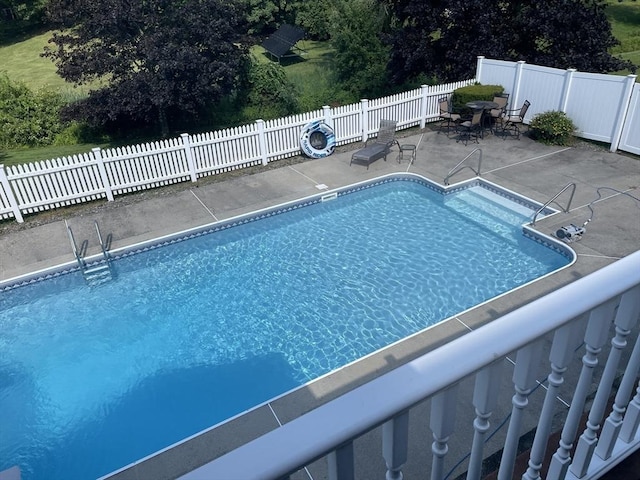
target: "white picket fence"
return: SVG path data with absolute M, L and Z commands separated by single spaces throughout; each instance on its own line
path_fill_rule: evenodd
M 535 114 L 549 110 L 564 110 L 579 128 L 578 136 L 610 143 L 612 152 L 619 149 L 640 155 L 640 86 L 635 83 L 635 75 L 623 76 L 594 74 L 529 65 L 524 62 L 508 62 L 478 57 L 476 79 L 435 86 L 426 86 L 395 95 L 334 108 L 326 106 L 319 110 L 268 121 L 258 120 L 252 124 L 195 135 L 183 134 L 177 138 L 131 146 L 106 149 L 95 149 L 87 153 L 11 167 L 0 166 L 0 220 L 14 218 L 19 222 L 23 222 L 23 215 L 83 202 L 107 198 L 110 202 L 115 195 L 186 181 L 197 182 L 198 178 L 270 162 L 301 154 L 300 134 L 303 127 L 313 121 L 322 120 L 334 129 L 337 145 L 365 140 L 376 133 L 381 119 L 397 119 L 399 129 L 421 126 L 439 118 L 438 99 L 453 92 L 457 88 L 477 82 L 502 85 L 510 95 L 509 108 L 519 107 L 526 99 L 532 103 L 525 121 L 529 121 Z
M 259 120 L 248 125 L 195 135 L 184 134 L 176 138 L 130 146 L 105 149 L 96 148 L 87 153 L 27 164 L 7 167 L 0 165 L 0 219 L 14 218 L 19 222 L 23 222 L 23 215 L 59 207 L 106 198 L 111 202 L 115 195 L 186 181 L 197 182 L 198 178 L 300 155 L 300 134 L 303 127 L 313 121 L 322 120 L 334 129 L 338 145 L 365 140 L 376 133 L 381 119 L 394 119 L 398 121 L 398 130 L 420 125 L 422 129 L 427 122 L 437 120 L 439 116 L 438 98 L 450 94 L 457 88 L 473 83 L 473 79 L 437 86 L 428 86 L 387 97 L 334 108 L 326 106 L 320 110 L 268 121 Z

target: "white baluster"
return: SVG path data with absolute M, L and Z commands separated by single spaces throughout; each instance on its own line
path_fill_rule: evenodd
M 585 353 L 582 358 L 582 369 L 574 392 L 573 397 L 561 435 L 559 446 L 552 458 L 548 474 L 548 479 L 564 479 L 571 462 L 571 451 L 580 423 L 589 391 L 591 387 L 594 370 L 598 363 L 598 356 L 607 339 L 616 302 L 609 302 L 598 307 L 591 312 L 586 332 L 584 336 L 585 346 Z
M 626 338 L 637 319 L 630 316 L 629 307 L 619 308 L 615 320 L 615 336 L 611 341 L 612 349 L 611 349 L 588 416 L 587 425 L 583 433 L 579 438 L 574 458 L 569 470 L 579 478 L 583 477 L 586 473 L 597 444 L 597 433 L 600 428 L 600 422 L 602 421 L 623 350 L 627 344 Z
M 467 480 L 479 480 L 482 472 L 481 470 L 483 457 L 484 441 L 486 434 L 490 427 L 489 418 L 496 405 L 498 396 L 501 379 L 501 371 L 505 360 L 501 359 L 478 372 L 474 389 L 473 404 L 475 408 L 476 417 L 473 423 L 475 429 L 468 472 L 467 473 Z
M 353 443 L 349 442 L 339 447 L 328 455 L 328 466 L 329 480 L 355 480 Z
M 540 478 L 540 472 L 550 432 L 558 391 L 564 380 L 564 373 L 573 357 L 577 342 L 582 336 L 576 334 L 584 330 L 584 318 L 581 317 L 557 330 L 554 336 L 550 354 L 551 373 L 547 376 L 548 386 L 530 454 L 527 471 L 522 476 L 522 480 L 535 480 Z
M 515 393 L 512 399 L 512 411 L 498 473 L 498 480 L 509 480 L 513 479 L 513 474 L 524 411 L 528 404 L 528 397 L 537 384 L 536 379 L 537 369 L 540 363 L 543 341 L 540 340 L 526 346 L 518 351 L 512 379 L 514 384 Z
M 431 480 L 442 480 L 444 473 L 444 458 L 448 452 L 448 440 L 454 430 L 456 407 L 456 402 L 458 386 L 457 384 L 433 397 L 431 401 L 430 428 L 433 433 L 434 442 L 432 444 L 433 462 L 432 460 Z
M 595 453 L 605 461 L 611 456 L 616 441 L 620 434 L 621 430 L 625 411 L 632 395 L 634 384 L 640 370 L 640 337 L 638 337 L 625 371 L 620 385 L 616 394 L 613 409 L 609 416 L 605 421 Z M 640 314 L 640 287 L 636 287 L 623 295 L 618 312 L 618 316 L 623 315 L 627 315 L 631 318 L 637 319 Z
M 406 411 L 383 424 L 383 456 L 385 460 L 387 469 L 386 476 L 386 480 L 403 480 L 403 475 L 401 469 L 407 460 L 408 450 L 408 427 L 409 413 Z
M 627 443 L 631 442 L 635 437 L 637 431 L 640 426 L 640 381 L 636 390 L 636 394 L 627 408 L 627 411 L 625 415 L 620 433 L 620 439 Z

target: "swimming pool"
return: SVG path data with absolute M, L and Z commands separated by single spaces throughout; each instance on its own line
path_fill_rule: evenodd
M 0 406 L 3 428 L 0 435 L 0 470 L 19 464 L 25 480 L 98 477 L 437 323 L 453 315 L 571 263 L 567 247 L 524 235 L 522 227 L 537 206 L 507 200 L 503 193 L 474 182 L 443 191 L 421 177 L 400 174 L 342 190 L 339 196 L 329 194 L 234 220 L 154 244 L 116 252 L 115 281 L 89 288 L 79 272 L 70 272 L 17 288 L 7 288 L 0 295 Z

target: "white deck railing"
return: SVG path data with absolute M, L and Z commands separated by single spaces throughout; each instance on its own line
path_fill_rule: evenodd
M 285 477 L 325 455 L 328 459 L 329 479 L 355 479 L 353 440 L 382 424 L 383 445 L 380 452 L 367 452 L 368 455 L 383 455 L 387 468 L 386 479 L 401 479 L 403 466 L 408 460 L 409 412 L 424 399 L 431 399 L 429 427 L 433 433 L 431 479 L 443 479 L 450 436 L 454 435 L 454 419 L 460 404 L 474 407 L 475 411 L 469 443 L 468 478 L 479 480 L 490 416 L 497 403 L 505 364 L 512 366 L 511 395 L 512 410 L 504 442 L 498 478 L 504 480 L 513 478 L 519 436 L 523 433 L 523 415 L 533 413 L 539 419 L 524 480 L 539 478 L 555 412 L 554 407 L 560 386 L 572 392 L 572 401 L 564 417 L 561 439 L 548 466 L 547 479 L 596 479 L 640 447 L 640 386 L 637 379 L 640 366 L 640 342 L 636 329 L 640 314 L 640 252 L 636 252 L 588 276 L 578 280 L 359 387 L 183 476 L 182 480 L 235 478 L 250 479 L 276 479 Z M 528 402 L 541 367 L 547 376 L 547 390 L 541 405 L 535 407 Z M 475 385 L 470 397 L 457 400 L 459 382 L 475 374 Z M 582 415 L 593 394 L 593 384 L 596 389 L 584 431 L 580 432 Z M 565 373 L 573 362 L 580 372 L 573 384 Z M 620 380 L 613 408 L 607 411 L 607 403 L 613 392 L 615 380 Z M 505 360 L 516 351 L 513 365 Z M 425 435 L 423 449 L 432 441 Z M 575 352 L 582 351 L 581 363 Z

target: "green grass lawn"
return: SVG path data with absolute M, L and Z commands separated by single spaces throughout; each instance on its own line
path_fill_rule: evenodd
M 620 44 L 612 49 L 611 53 L 618 55 L 625 60 L 629 60 L 640 68 L 640 1 L 624 0 L 622 3 L 617 0 L 608 0 L 606 11 L 607 16 L 611 24 L 613 36 L 620 41 Z M 627 75 L 629 71 L 615 72 L 617 73 Z M 640 81 L 639 77 L 636 81 Z
M 70 89 L 73 87 L 56 74 L 56 67 L 50 60 L 40 56 L 52 33 L 48 32 L 12 44 L 0 47 L 0 69 L 7 73 L 10 79 L 27 84 L 30 88 L 35 89 L 46 87 L 58 90 Z
M 98 144 L 77 144 L 68 146 L 51 146 L 32 148 L 15 149 L 4 151 L 0 151 L 0 164 L 8 166 L 49 159 L 53 159 L 61 157 L 90 152 L 92 148 L 99 147 L 105 148 L 111 146 L 107 144 L 96 145 Z

